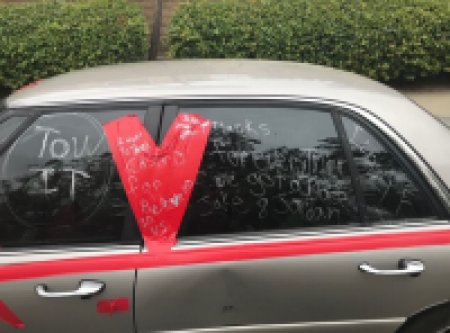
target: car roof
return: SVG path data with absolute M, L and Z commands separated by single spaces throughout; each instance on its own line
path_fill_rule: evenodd
M 268 94 L 275 95 L 305 95 L 329 99 L 336 97 L 336 89 L 341 94 L 347 91 L 364 91 L 383 95 L 398 96 L 396 92 L 383 85 L 359 75 L 311 64 L 288 62 L 256 60 L 216 60 L 192 60 L 144 62 L 110 65 L 69 72 L 41 81 L 38 85 L 13 93 L 5 102 L 11 107 L 50 105 L 69 102 L 77 103 L 106 100 L 123 100 L 153 98 L 177 95 L 191 96 L 200 95 L 250 95 L 263 96 Z
M 18 91 L 9 96 L 5 102 L 7 107 L 14 108 L 57 105 L 67 103 L 71 104 L 110 101 L 213 98 L 221 99 L 272 98 L 316 99 L 341 102 L 363 108 L 388 125 L 404 138 L 434 169 L 443 180 L 450 186 L 450 145 L 443 144 L 450 142 L 450 131 L 432 116 L 398 92 L 380 83 L 356 74 L 316 65 L 291 62 L 256 60 L 233 60 L 179 60 L 143 62 L 111 65 L 70 72 L 47 79 L 29 88 Z

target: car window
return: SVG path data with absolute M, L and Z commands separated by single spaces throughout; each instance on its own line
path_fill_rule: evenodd
M 204 235 L 239 233 L 352 224 L 358 222 L 358 212 L 349 170 L 331 114 L 327 112 L 305 109 L 266 107 L 219 107 L 217 108 L 181 108 L 181 112 L 191 112 L 213 121 L 212 128 L 194 189 L 179 232 L 179 237 Z
M 42 245 L 58 245 L 88 243 L 118 243 L 138 240 L 140 236 L 114 163 L 102 127 L 104 123 L 129 114 L 135 114 L 144 120 L 145 110 L 119 111 L 83 113 L 53 113 L 39 117 L 11 146 L 1 157 L 2 177 L 0 188 L 0 247 L 22 247 Z
M 2 144 L 10 135 L 16 131 L 19 127 L 26 119 L 26 117 L 10 117 L 0 122 L 0 144 Z
M 366 127 L 354 120 L 347 117 L 343 117 L 343 122 L 346 133 L 351 146 L 353 156 L 358 172 L 359 182 L 361 186 L 366 207 L 365 212 L 367 221 L 390 221 L 429 217 L 435 215 L 425 195 L 415 184 L 406 170 L 391 151 L 381 144 L 379 140 L 366 129 Z

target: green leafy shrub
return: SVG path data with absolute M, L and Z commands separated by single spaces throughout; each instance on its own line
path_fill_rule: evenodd
M 225 0 L 218 2 L 194 0 L 179 7 L 172 19 L 169 29 L 169 55 L 174 58 L 259 58 L 307 62 L 329 66 L 355 72 L 381 81 L 402 80 L 411 80 L 421 77 L 431 76 L 445 71 L 450 72 L 450 1 L 446 0 L 262 0 Z
M 123 62 L 130 62 L 146 59 L 148 51 L 148 25 L 139 7 L 129 3 L 125 0 L 85 0 L 77 2 L 43 2 L 14 5 L 0 5 L 0 85 L 15 89 L 33 81 L 72 70 L 99 65 Z

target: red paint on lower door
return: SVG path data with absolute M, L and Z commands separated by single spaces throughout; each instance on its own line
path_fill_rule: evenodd
M 129 302 L 128 298 L 116 298 L 118 299 L 108 300 L 102 300 L 97 303 L 97 312 L 100 314 L 109 314 L 111 317 L 114 313 L 119 312 L 125 312 L 129 311 Z
M 12 326 L 19 329 L 25 327 L 25 324 L 10 310 L 2 300 L 0 300 L 0 319 L 2 320 L 11 326 Z

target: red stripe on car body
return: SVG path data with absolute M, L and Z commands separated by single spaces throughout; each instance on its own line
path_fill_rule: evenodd
M 445 230 L 396 232 L 373 234 L 334 236 L 311 239 L 305 239 L 259 243 L 247 243 L 231 245 L 220 245 L 181 249 L 168 249 L 163 252 L 147 252 L 135 254 L 110 255 L 76 259 L 71 259 L 6 265 L 0 267 L 0 281 L 3 282 L 63 275 L 127 270 L 202 264 L 220 262 L 243 261 L 288 257 L 366 251 L 400 248 L 446 245 L 450 243 L 450 230 Z

